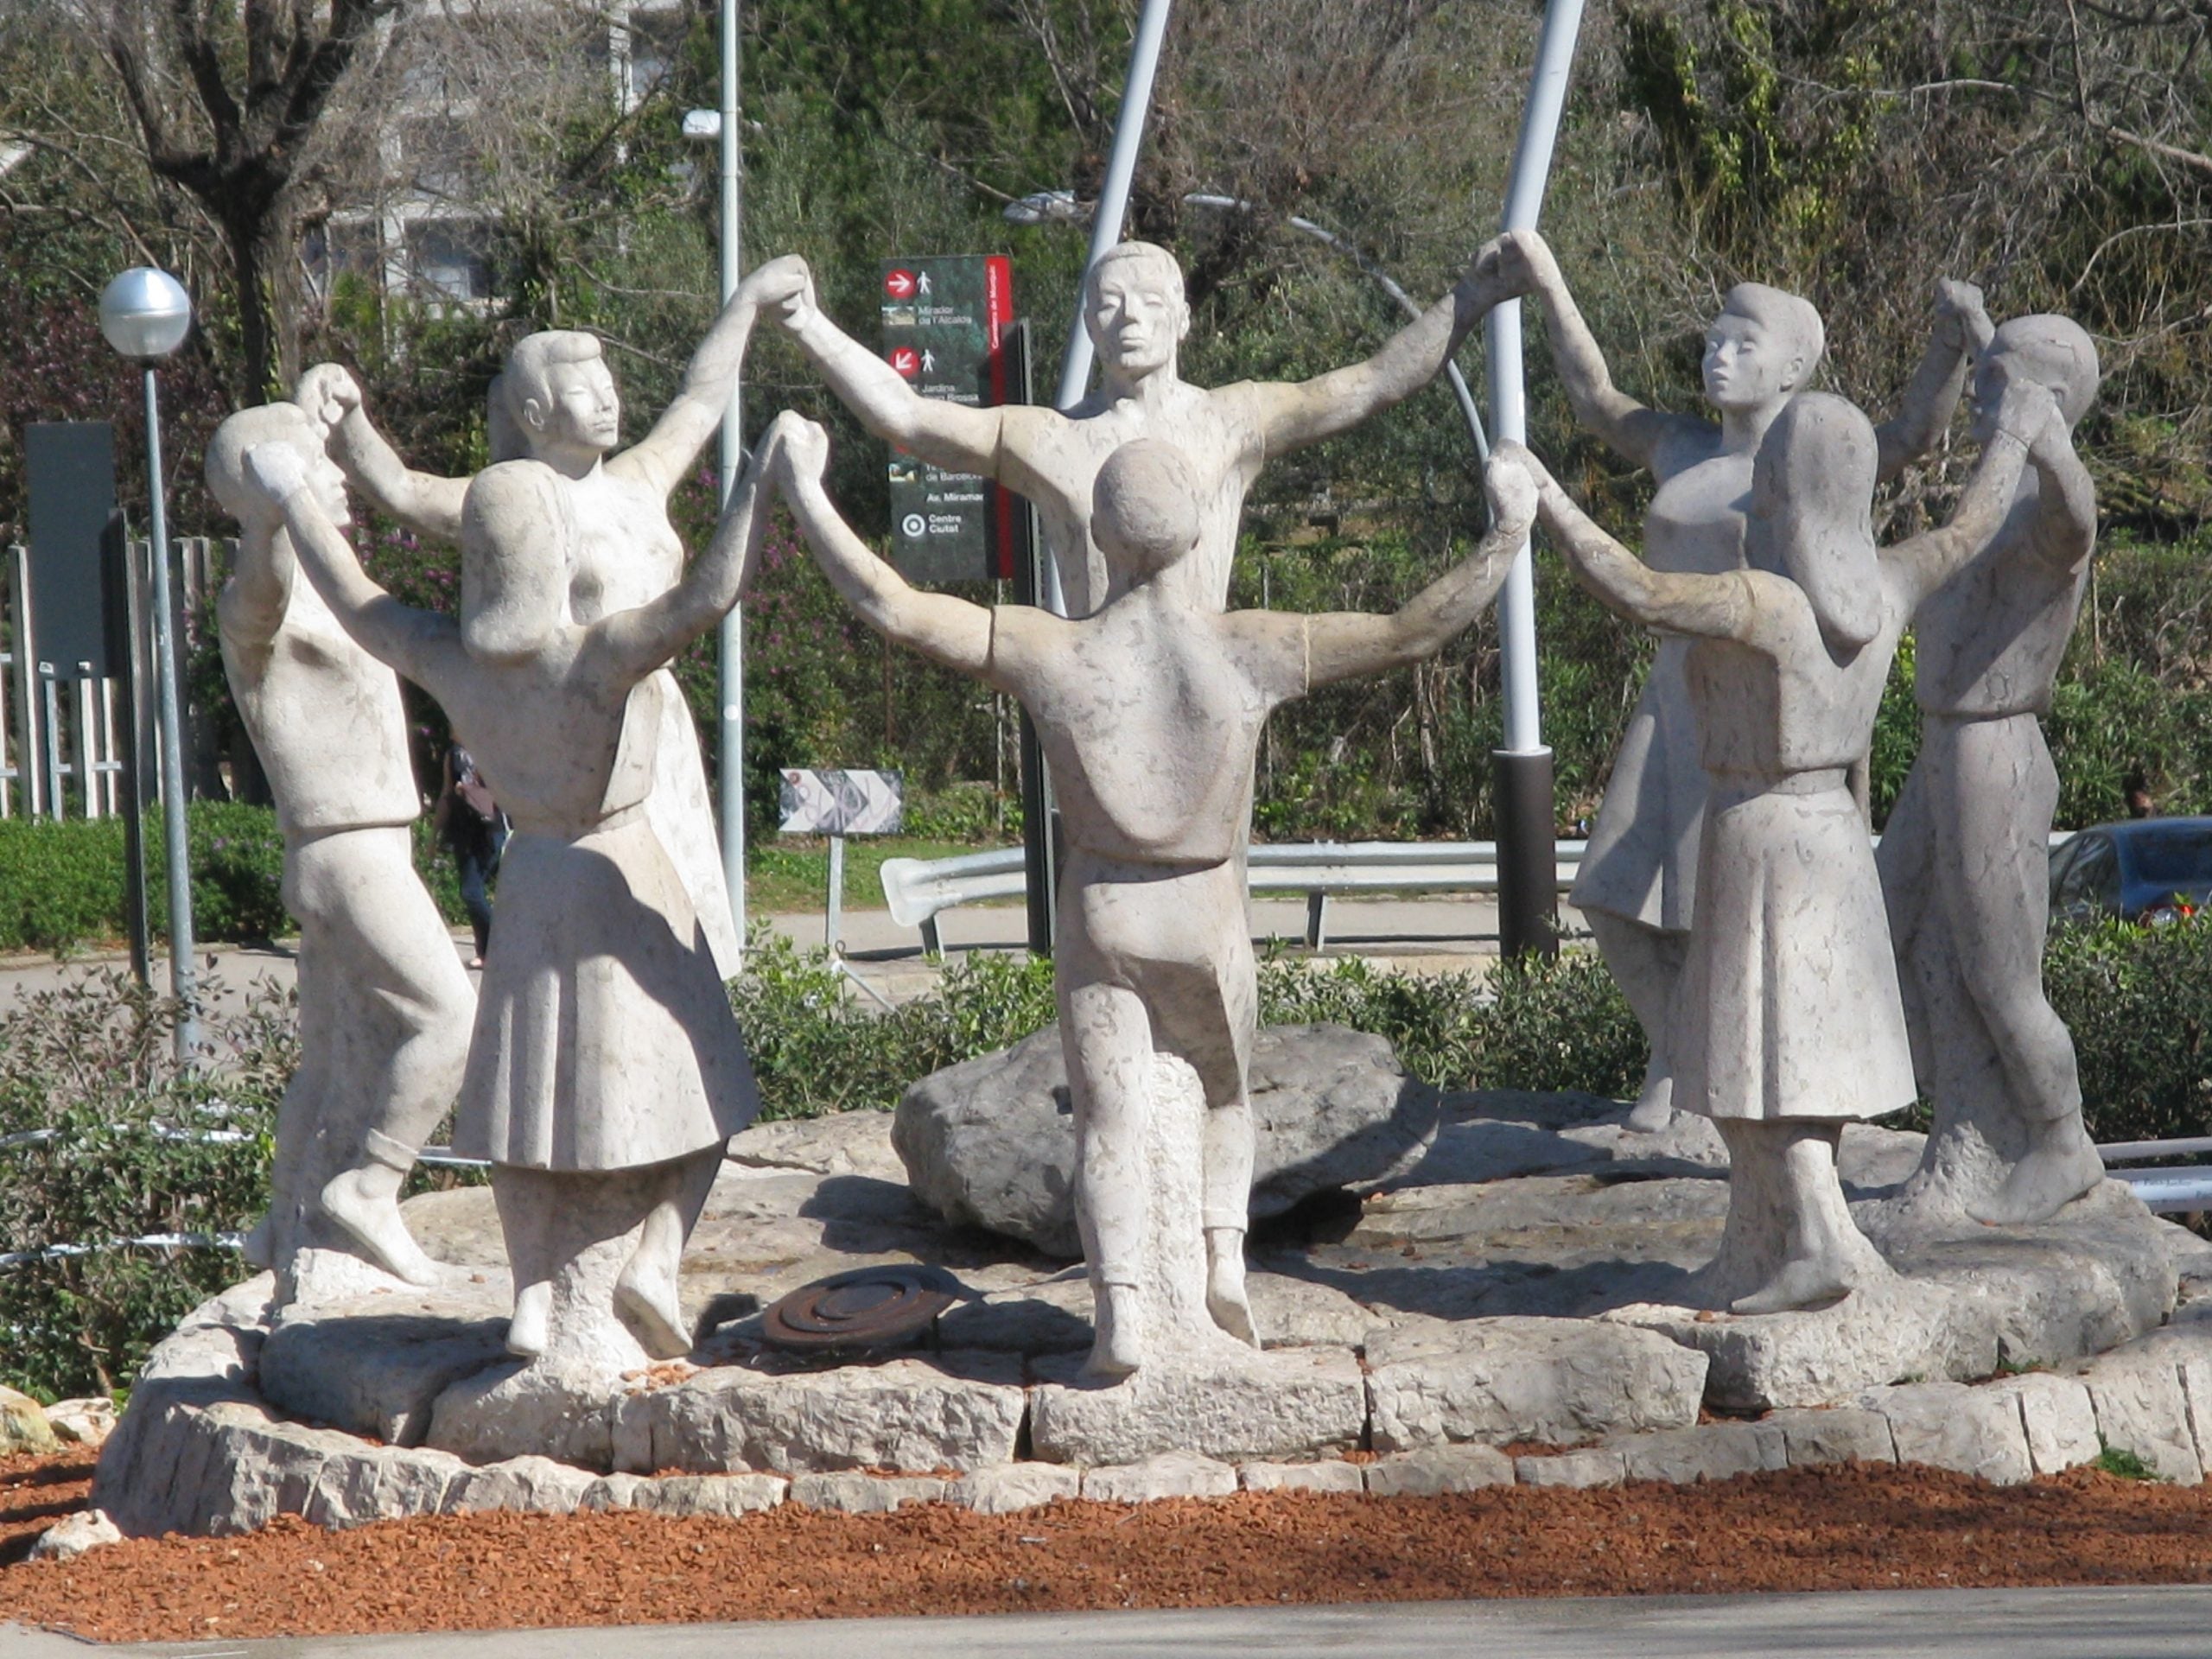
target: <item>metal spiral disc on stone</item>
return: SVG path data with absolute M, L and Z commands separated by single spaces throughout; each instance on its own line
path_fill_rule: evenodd
M 789 1350 L 814 1352 L 895 1346 L 918 1336 L 963 1294 L 959 1281 L 942 1268 L 916 1264 L 891 1264 L 849 1270 L 800 1288 L 775 1303 L 764 1316 L 762 1336 L 771 1344 Z

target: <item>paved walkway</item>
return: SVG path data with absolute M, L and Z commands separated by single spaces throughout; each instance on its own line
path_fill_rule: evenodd
M 2202 1659 L 2212 1648 L 2212 1586 L 1391 1604 L 1344 1607 L 809 1622 L 119 1646 L 99 1650 L 162 1659 L 541 1659 L 588 1653 L 594 1659 L 1242 1659 L 1250 1655 L 1381 1659 Z M 89 1649 L 73 1641 L 0 1627 L 0 1659 L 67 1659 Z
M 1496 956 L 1497 922 L 1494 899 L 1439 897 L 1408 900 L 1332 901 L 1325 956 L 1359 956 L 1417 972 L 1478 970 Z M 846 910 L 842 917 L 849 961 L 861 981 L 897 1002 L 933 986 L 938 968 L 924 957 L 917 931 L 894 925 L 887 910 Z M 288 990 L 296 982 L 296 959 L 289 944 L 256 946 L 218 945 L 204 948 L 198 959 L 200 973 L 214 981 L 218 1008 L 235 1007 L 256 981 L 264 978 Z M 949 958 L 972 950 L 1026 951 L 1026 913 L 1019 906 L 976 906 L 948 911 L 941 916 L 942 937 Z M 0 1010 L 12 1005 L 17 994 L 52 988 L 99 966 L 127 970 L 127 955 L 97 951 L 62 961 L 29 952 L 0 958 Z M 1255 942 L 1302 944 L 1306 915 L 1302 900 L 1253 902 L 1251 918 Z M 805 947 L 820 947 L 826 931 L 822 912 L 767 916 L 773 930 Z M 157 955 L 154 971 L 156 988 L 167 988 L 167 960 Z M 469 938 L 464 929 L 455 935 L 455 951 L 466 957 Z M 1570 929 L 1580 924 L 1572 911 L 1562 913 Z

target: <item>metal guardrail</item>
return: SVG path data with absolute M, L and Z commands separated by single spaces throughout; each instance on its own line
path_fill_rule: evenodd
M 2152 1212 L 2168 1214 L 2212 1211 L 2212 1166 L 2203 1166 L 2143 1169 L 2110 1168 L 2111 1165 L 2175 1157 L 2201 1157 L 2212 1153 L 2212 1137 L 2193 1137 L 2171 1140 L 2114 1143 L 2096 1147 L 2113 1177 L 2126 1183 Z
M 1496 842 L 1331 842 L 1252 845 L 1248 855 L 1248 888 L 1252 893 L 1304 893 L 1307 898 L 1306 944 L 1318 950 L 1325 943 L 1327 898 L 1333 893 L 1414 891 L 1497 892 L 1498 885 Z M 1022 851 L 1017 848 L 933 861 L 898 858 L 885 861 L 880 877 L 887 906 L 895 923 L 919 929 L 926 952 L 939 955 L 942 946 L 936 918 L 944 910 L 996 899 L 1020 897 L 1025 891 Z M 1586 844 L 1580 840 L 1557 843 L 1557 885 L 1561 893 L 1573 886 Z

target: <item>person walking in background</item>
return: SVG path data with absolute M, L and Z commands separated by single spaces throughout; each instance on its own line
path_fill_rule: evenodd
M 467 749 L 457 742 L 449 745 L 442 770 L 442 786 L 434 812 L 434 828 L 440 842 L 451 851 L 455 862 L 462 901 L 469 914 L 474 936 L 474 955 L 469 966 L 481 969 L 488 947 L 492 921 L 490 887 L 496 877 L 509 832 L 509 823 Z

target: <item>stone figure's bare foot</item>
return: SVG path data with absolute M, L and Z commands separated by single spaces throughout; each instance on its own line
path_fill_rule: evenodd
M 549 1281 L 540 1281 L 518 1287 L 505 1344 L 508 1353 L 527 1359 L 535 1359 L 543 1354 L 548 1340 L 553 1289 Z
M 1739 1314 L 1759 1314 L 1806 1309 L 1828 1305 L 1848 1294 L 1854 1286 L 1835 1263 L 1820 1255 L 1791 1259 L 1764 1287 L 1731 1303 L 1731 1311 Z
M 1207 1311 L 1217 1325 L 1230 1336 L 1257 1349 L 1261 1344 L 1246 1287 L 1243 1229 L 1210 1228 L 1205 1230 L 1208 1261 Z
M 399 1214 L 397 1203 L 397 1180 L 385 1179 L 391 1174 L 383 1165 L 374 1163 L 365 1169 L 342 1172 L 326 1185 L 320 1196 L 321 1209 L 367 1262 L 413 1285 L 426 1287 L 437 1283 L 438 1267 L 411 1236 Z
M 692 1337 L 683 1318 L 673 1278 L 657 1262 L 646 1262 L 642 1252 L 633 1255 L 618 1279 L 613 1294 L 618 1310 L 628 1318 L 649 1355 L 658 1360 L 681 1358 L 692 1350 Z
M 1094 1300 L 1095 1341 L 1090 1355 L 1081 1373 L 1084 1378 L 1115 1382 L 1134 1374 L 1143 1363 L 1143 1335 L 1138 1290 L 1133 1286 L 1105 1284 L 1097 1287 Z
M 2070 1116 L 2041 1126 L 2028 1152 L 2016 1163 L 1995 1193 L 1967 1204 L 1967 1214 L 1980 1223 L 1999 1225 L 2029 1224 L 2050 1218 L 2067 1204 L 2093 1190 L 2105 1177 L 2104 1166 L 2078 1116 Z
M 1635 1133 L 1656 1133 L 1665 1129 L 1673 1119 L 1673 1078 L 1669 1072 L 1656 1071 L 1648 1074 L 1638 1100 L 1627 1118 L 1625 1128 Z

